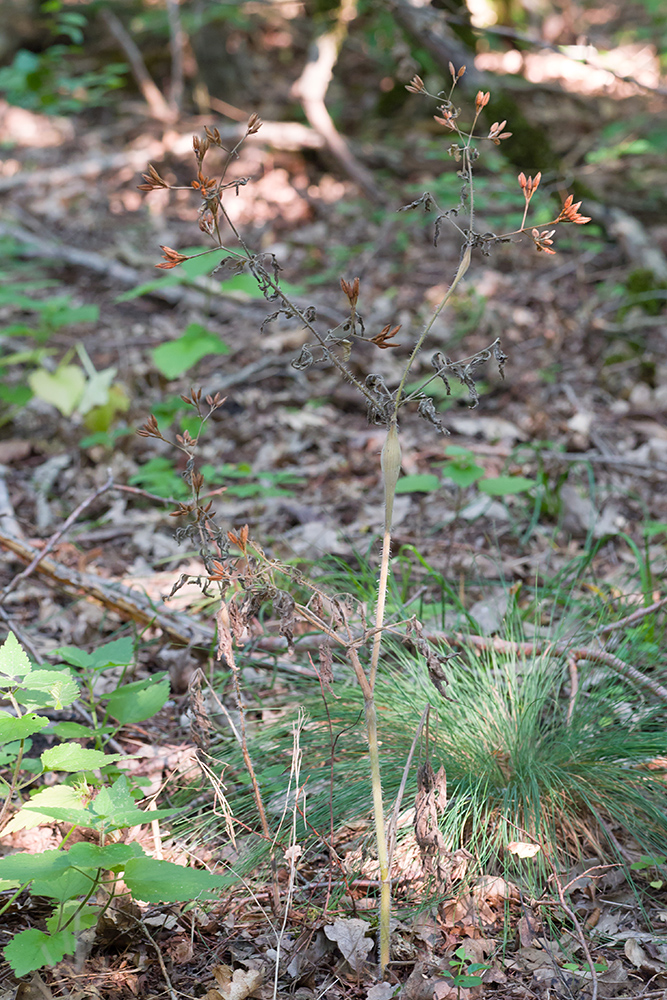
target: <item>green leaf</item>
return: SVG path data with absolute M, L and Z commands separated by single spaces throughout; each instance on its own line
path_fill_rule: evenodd
M 54 373 L 50 373 L 44 369 L 39 369 L 28 376 L 28 382 L 35 396 L 57 408 L 63 416 L 69 417 L 76 409 L 84 393 L 86 382 L 85 376 L 81 368 L 75 365 L 62 365 Z
M 484 475 L 484 469 L 476 464 L 464 465 L 456 463 L 449 463 L 443 467 L 442 471 L 444 476 L 450 479 L 460 488 L 466 488 L 474 483 Z
M 484 480 L 477 485 L 480 491 L 490 496 L 501 496 L 518 494 L 529 490 L 536 485 L 536 480 L 518 476 L 502 476 Z
M 84 801 L 84 792 L 64 784 L 42 788 L 23 805 L 4 829 L 4 835 L 25 829 L 29 830 L 45 822 L 45 818 L 58 819 L 62 818 L 67 821 L 79 825 L 89 826 L 91 814 L 82 808 Z M 60 810 L 61 815 L 53 814 Z
M 106 708 L 110 715 L 123 725 L 144 721 L 154 715 L 164 706 L 170 695 L 170 685 L 168 675 L 161 673 L 144 680 L 135 682 L 119 687 L 109 696 Z
M 143 857 L 145 853 L 139 844 L 134 841 L 130 843 L 113 843 L 102 846 L 90 843 L 80 842 L 72 846 L 67 853 L 70 863 L 78 867 L 111 870 L 121 868 L 132 858 Z
M 90 726 L 73 722 L 61 722 L 52 727 L 50 732 L 64 739 L 82 738 L 89 738 L 93 735 L 99 734 L 99 730 L 95 730 Z
M 96 670 L 102 670 L 112 666 L 126 666 L 133 662 L 135 651 L 135 644 L 133 639 L 128 636 L 105 644 L 94 650 L 91 656 L 91 667 Z
M 28 705 L 51 706 L 59 710 L 73 703 L 79 695 L 79 687 L 68 669 L 41 669 L 31 671 L 23 690 L 15 696 L 21 704 Z
M 29 705 L 50 706 L 59 710 L 73 703 L 79 695 L 79 688 L 74 678 L 68 669 L 41 669 L 31 671 L 23 690 L 15 695 L 20 704 Z
M 133 826 L 149 822 L 154 819 L 173 815 L 176 809 L 165 809 L 151 810 L 150 814 L 138 808 L 135 801 L 130 793 L 126 777 L 122 775 L 109 787 L 102 788 L 92 804 L 92 808 L 99 820 L 97 827 L 103 825 L 109 829 Z
M 121 754 L 107 754 L 101 751 L 83 748 L 77 743 L 64 743 L 54 747 L 50 748 L 42 753 L 41 758 L 45 770 L 74 772 L 79 771 L 96 769 L 120 760 L 128 758 Z
M 48 966 L 57 964 L 67 954 L 73 954 L 76 949 L 76 939 L 74 933 L 67 928 L 52 935 L 31 927 L 15 935 L 3 951 L 5 957 L 17 977 L 21 977 L 32 971 Z
M 0 648 L 0 687 L 13 686 L 13 681 L 8 684 L 5 678 L 23 678 L 32 671 L 31 662 L 13 632 L 9 631 L 5 641 Z
M 131 860 L 125 865 L 124 880 L 135 899 L 148 903 L 190 901 L 196 897 L 215 898 L 215 893 L 236 883 L 234 876 L 223 876 L 205 871 L 182 867 L 169 862 L 161 861 L 146 857 Z
M 47 717 L 39 716 L 33 713 L 28 713 L 20 718 L 16 718 L 3 711 L 0 711 L 0 743 L 3 744 L 15 740 L 21 740 L 43 729 L 48 725 L 50 721 Z
M 34 854 L 30 853 L 17 853 L 0 858 L 0 877 L 18 881 L 22 884 L 31 882 L 34 878 L 56 877 L 71 865 L 66 852 L 58 850 L 50 850 Z
M 92 662 L 92 656 L 87 652 L 76 647 L 70 646 L 65 646 L 55 649 L 51 655 L 61 657 L 67 663 L 80 668 L 86 668 L 90 666 Z
M 44 878 L 34 880 L 30 889 L 32 895 L 50 898 L 62 903 L 69 899 L 83 895 L 90 890 L 95 874 L 90 875 L 70 867 L 57 876 L 50 875 Z
M 399 479 L 396 488 L 396 494 L 417 493 L 421 492 L 426 493 L 433 492 L 440 488 L 441 484 L 439 478 L 433 474 L 414 474 L 412 475 L 407 475 Z
M 215 334 L 211 333 L 199 323 L 190 323 L 181 338 L 161 344 L 152 351 L 153 362 L 158 370 L 168 379 L 177 378 L 194 365 L 205 356 L 211 354 L 227 354 L 231 349 Z

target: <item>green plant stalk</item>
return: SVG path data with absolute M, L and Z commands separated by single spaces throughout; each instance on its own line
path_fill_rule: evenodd
M 363 693 L 366 726 L 369 749 L 373 809 L 376 837 L 381 889 L 379 916 L 379 959 L 380 975 L 383 976 L 390 959 L 390 933 L 391 889 L 387 840 L 385 827 L 377 729 L 377 717 L 374 696 L 374 690 L 365 674 L 356 649 L 350 646 L 348 653 L 356 676 Z
M 388 848 L 385 830 L 377 735 L 377 720 L 374 698 L 374 689 L 380 654 L 388 585 L 392 522 L 395 493 L 401 466 L 401 451 L 398 436 L 397 414 L 404 387 L 414 361 L 435 321 L 469 268 L 472 247 L 468 244 L 464 249 L 455 278 L 425 326 L 410 356 L 397 391 L 393 418 L 389 426 L 381 457 L 385 496 L 385 509 L 383 539 L 375 619 L 375 633 L 372 651 L 368 689 L 363 685 L 366 724 L 369 743 L 373 805 L 381 883 L 381 893 L 379 918 L 380 938 L 380 973 L 382 977 L 390 958 L 390 933 L 391 887 L 389 876 Z
M 391 527 L 396 486 L 400 472 L 400 446 L 397 433 L 397 417 L 406 382 L 414 362 L 439 314 L 447 303 L 470 266 L 472 246 L 467 244 L 463 251 L 457 272 L 450 286 L 424 327 L 410 355 L 396 393 L 393 419 L 389 427 L 382 454 L 382 467 L 384 476 L 385 498 L 385 512 L 383 542 L 380 566 L 380 576 L 376 606 L 375 635 L 371 661 L 371 685 L 373 687 L 379 661 L 388 583 L 391 542 Z M 398 454 L 398 469 L 394 466 Z

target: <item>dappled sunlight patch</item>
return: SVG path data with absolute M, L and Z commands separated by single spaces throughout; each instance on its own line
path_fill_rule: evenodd
M 0 100 L 0 143 L 12 146 L 17 145 L 35 148 L 43 148 L 60 146 L 74 138 L 75 133 L 72 121 L 67 118 L 43 115 L 20 107 L 8 105 L 4 100 Z
M 562 53 L 550 51 L 523 52 L 513 49 L 506 52 L 486 52 L 475 56 L 475 67 L 480 70 L 498 73 L 520 74 L 532 83 L 541 84 L 557 82 L 565 91 L 592 96 L 604 95 L 619 100 L 643 93 L 642 87 L 654 88 L 660 86 L 660 66 L 657 52 L 654 45 L 635 44 L 620 46 L 602 54 L 593 46 L 565 46 Z M 637 83 L 618 77 L 632 77 Z

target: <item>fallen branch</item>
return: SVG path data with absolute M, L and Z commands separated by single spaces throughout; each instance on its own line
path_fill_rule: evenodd
M 34 571 L 72 595 L 96 601 L 119 614 L 122 618 L 134 621 L 142 627 L 152 627 L 160 629 L 173 643 L 186 646 L 193 645 L 209 647 L 215 642 L 215 629 L 182 612 L 174 612 L 162 604 L 156 604 L 144 594 L 116 583 L 110 583 L 93 574 L 79 572 L 49 558 L 43 558 L 35 564 Z M 40 555 L 40 551 L 11 536 L 0 535 L 0 546 L 16 555 L 23 561 L 29 564 Z
M 357 16 L 356 0 L 342 0 L 336 23 L 330 30 L 323 33 L 314 41 L 309 57 L 300 77 L 293 85 L 292 94 L 300 99 L 306 118 L 314 130 L 321 135 L 330 151 L 345 171 L 376 204 L 383 204 L 384 200 L 371 175 L 356 159 L 343 136 L 339 133 L 326 107 L 325 99 L 338 57 L 347 33 L 349 22 Z
M 474 635 L 439 633 L 431 633 L 425 637 L 433 642 L 446 642 L 451 645 L 468 646 L 478 649 L 492 649 L 499 652 L 520 653 L 530 656 L 534 655 L 549 654 L 571 658 L 573 662 L 586 661 L 601 664 L 639 687 L 649 691 L 667 704 L 667 689 L 629 664 L 605 650 L 586 647 L 574 647 L 568 641 L 552 642 L 547 640 L 530 642 L 516 642 L 499 638 Z

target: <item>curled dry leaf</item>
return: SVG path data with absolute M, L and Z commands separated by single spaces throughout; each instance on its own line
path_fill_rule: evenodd
M 355 972 L 359 973 L 362 969 L 369 951 L 373 946 L 373 941 L 365 936 L 370 930 L 369 923 L 357 918 L 338 918 L 333 925 L 324 926 L 324 931 L 328 939 L 335 942 L 348 963 Z
M 255 992 L 262 985 L 263 979 L 262 973 L 255 969 L 244 970 L 240 969 L 232 970 L 228 965 L 219 965 L 214 967 L 212 971 L 217 984 L 217 989 L 209 990 L 204 1000 L 245 1000 Z

